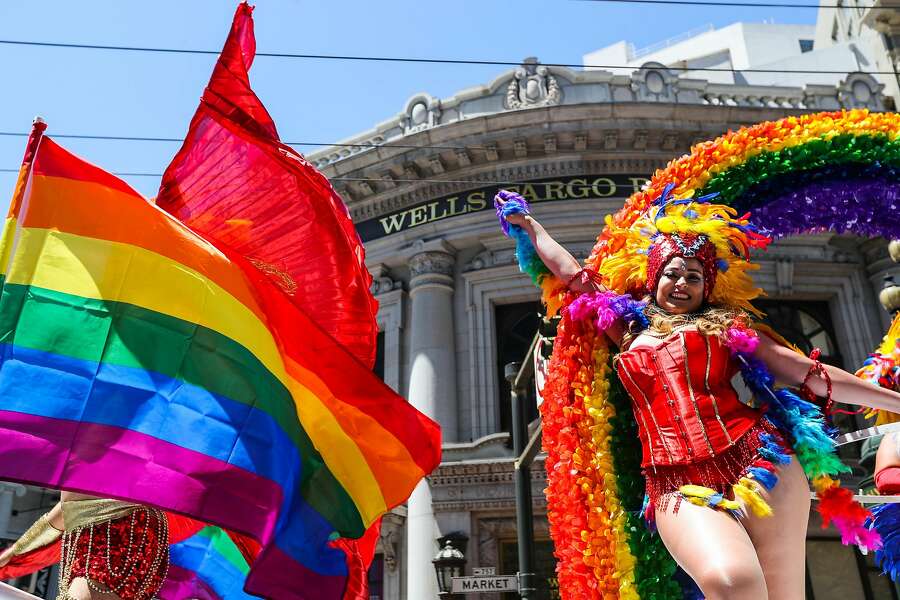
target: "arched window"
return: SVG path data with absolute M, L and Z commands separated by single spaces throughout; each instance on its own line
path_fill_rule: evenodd
M 820 349 L 822 362 L 843 368 L 843 360 L 835 342 L 834 330 L 827 302 L 770 300 L 762 299 L 754 302 L 755 306 L 767 314 L 762 322 L 770 326 L 807 355 L 815 348 Z

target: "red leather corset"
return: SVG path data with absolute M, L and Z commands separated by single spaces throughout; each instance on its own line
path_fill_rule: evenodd
M 617 372 L 631 398 L 643 448 L 643 467 L 687 464 L 713 457 L 728 449 L 762 417 L 760 412 L 741 403 L 730 381 L 739 370 L 731 359 L 729 350 L 718 336 L 705 336 L 695 330 L 684 330 L 675 333 L 656 347 L 638 347 L 621 353 L 616 363 Z

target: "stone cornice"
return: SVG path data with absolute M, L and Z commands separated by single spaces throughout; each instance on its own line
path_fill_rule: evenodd
M 883 111 L 882 87 L 872 76 L 861 73 L 849 73 L 832 85 L 776 86 L 728 84 L 715 84 L 705 80 L 683 78 L 660 63 L 646 63 L 628 75 L 619 75 L 603 70 L 578 70 L 542 65 L 534 58 L 524 60 L 522 65 L 501 74 L 489 84 L 466 89 L 449 98 L 439 99 L 421 92 L 409 99 L 400 114 L 377 125 L 371 130 L 342 141 L 343 146 L 328 148 L 310 154 L 309 159 L 320 168 L 341 163 L 355 156 L 397 150 L 382 147 L 387 143 L 403 140 L 404 146 L 414 135 L 442 129 L 449 124 L 470 123 L 486 115 L 515 115 L 547 108 L 626 105 L 640 103 L 651 103 L 657 106 L 731 107 L 772 109 L 781 114 L 793 110 L 822 110 L 863 107 Z
M 322 168 L 347 203 L 354 221 L 370 219 L 437 197 L 498 182 L 517 182 L 555 176 L 615 173 L 652 173 L 680 153 L 687 152 L 693 143 L 712 138 L 743 125 L 807 111 L 767 107 L 709 106 L 637 102 L 625 104 L 590 104 L 551 106 L 487 115 L 417 132 L 404 137 L 403 144 L 413 148 L 376 148 Z

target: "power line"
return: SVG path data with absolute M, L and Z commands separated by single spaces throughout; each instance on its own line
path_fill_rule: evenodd
M 494 185 L 530 185 L 534 186 L 559 185 L 557 181 L 542 182 L 538 181 L 481 180 L 435 179 L 431 178 L 411 179 L 391 179 L 356 177 L 334 177 L 328 179 L 332 182 L 356 182 L 387 183 L 432 183 L 455 184 Z M 122 172 L 112 172 L 111 174 L 116 176 L 149 177 L 162 177 L 162 173 Z M 19 169 L 7 169 L 0 169 L 1 173 L 18 173 Z M 585 183 L 585 185 L 572 185 L 576 189 L 589 188 L 593 186 Z
M 349 55 L 305 54 L 289 53 L 257 52 L 256 57 L 375 62 L 493 66 L 504 66 L 517 67 L 522 65 L 521 61 L 428 58 Z M 187 54 L 218 55 L 220 51 L 206 50 L 124 46 L 9 40 L 0 39 L 0 44 L 11 45 L 116 51 Z M 740 73 L 797 74 L 822 74 L 847 75 L 847 70 L 783 69 L 749 68 L 739 69 L 728 67 L 706 67 L 667 66 L 668 71 L 690 71 Z M 539 63 L 543 66 L 553 67 L 615 70 L 613 69 L 634 70 L 656 69 L 660 67 L 643 65 L 639 66 L 563 63 Z M 894 71 L 865 71 L 870 75 L 895 75 Z
M 424 145 L 385 143 L 381 144 L 369 143 L 334 143 L 295 141 L 286 141 L 282 144 L 293 146 L 368 148 L 432 149 L 461 150 L 470 149 L 485 150 L 483 146 Z M 73 139 L 98 140 L 153 142 L 176 143 L 182 143 L 184 138 L 134 136 L 91 135 L 87 134 L 53 134 L 49 137 L 61 139 Z M 22 132 L 0 131 L 0 137 L 28 137 L 30 133 Z
M 704 1 L 700 0 L 576 0 L 583 2 L 635 4 L 672 5 L 706 6 L 729 7 L 771 8 L 830 9 L 842 9 L 848 7 L 837 4 L 831 5 L 787 3 L 759 2 Z M 876 7 L 859 7 L 868 10 L 898 10 L 893 6 L 886 6 Z

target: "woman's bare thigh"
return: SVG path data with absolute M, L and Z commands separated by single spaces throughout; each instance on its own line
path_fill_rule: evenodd
M 681 502 L 678 512 L 674 511 L 675 502 L 671 501 L 667 510 L 656 510 L 657 527 L 664 543 L 677 562 L 695 581 L 709 600 L 767 600 L 766 584 L 753 543 L 742 525 L 730 514 L 703 506 L 697 506 L 685 501 Z
M 770 596 L 779 600 L 802 600 L 805 596 L 805 559 L 806 537 L 810 506 L 810 494 L 808 481 L 797 459 L 793 457 L 791 463 L 779 469 L 779 481 L 773 490 L 766 495 L 774 514 L 766 517 L 747 516 L 744 521 L 748 534 L 753 543 L 766 580 Z

